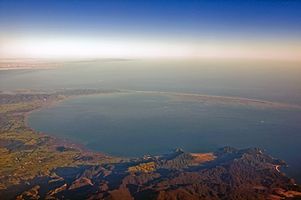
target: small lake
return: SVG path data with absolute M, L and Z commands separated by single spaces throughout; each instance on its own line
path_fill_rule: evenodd
M 278 158 L 284 159 L 290 166 L 287 173 L 300 181 L 301 157 L 301 122 L 301 114 L 300 110 L 291 109 L 271 108 L 212 102 L 188 101 L 157 93 L 153 94 L 129 92 L 78 97 L 67 100 L 55 106 L 33 112 L 29 117 L 29 125 L 35 129 L 49 134 L 84 144 L 87 148 L 113 155 L 122 156 L 140 156 L 146 154 L 162 154 L 179 147 L 191 152 L 201 152 L 214 151 L 218 148 L 229 145 L 237 148 L 260 147 L 266 150 L 270 154 Z

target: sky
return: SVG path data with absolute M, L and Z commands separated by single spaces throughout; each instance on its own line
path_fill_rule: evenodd
M 99 1 L 95 0 L 0 0 L 0 58 L 135 58 L 211 58 L 288 60 L 293 61 L 301 59 L 301 1 L 295 0 L 246 0 L 242 1 L 234 0 L 178 0 L 163 0 L 159 1 L 153 0 L 106 0 Z

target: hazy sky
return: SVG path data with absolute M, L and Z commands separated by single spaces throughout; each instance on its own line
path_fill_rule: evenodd
M 81 58 L 126 57 L 135 58 L 148 57 L 155 58 L 162 57 L 185 58 L 250 58 L 290 60 L 299 60 L 301 56 L 301 1 L 295 0 L 235 0 L 181 1 L 172 0 L 150 1 L 144 0 L 138 1 L 120 0 L 102 1 L 92 0 L 39 0 L 35 1 L 29 0 L 0 0 L 0 58 L 7 58 L 15 57 L 20 58 Z

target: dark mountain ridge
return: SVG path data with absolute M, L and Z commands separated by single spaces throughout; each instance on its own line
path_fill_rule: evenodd
M 213 153 L 210 159 L 199 160 L 194 154 L 182 151 L 177 151 L 161 156 L 149 156 L 146 158 L 139 158 L 120 163 L 99 165 L 83 165 L 75 167 L 59 167 L 52 171 L 53 177 L 46 177 L 39 179 L 35 179 L 28 183 L 28 189 L 17 197 L 20 199 L 34 199 L 38 197 L 44 199 L 135 199 L 139 200 L 152 199 L 257 199 L 291 199 L 301 197 L 301 188 L 295 184 L 294 180 L 288 178 L 283 173 L 279 171 L 279 167 L 286 167 L 285 161 L 273 158 L 257 148 L 245 149 L 241 150 L 229 147 L 225 147 Z M 11 188 L 6 191 L 1 194 L 7 193 Z

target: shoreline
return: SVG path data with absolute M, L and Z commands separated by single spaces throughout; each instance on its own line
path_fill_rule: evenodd
M 12 136 L 18 139 L 24 132 L 25 138 L 24 147 L 30 148 L 20 149 L 16 146 L 17 154 L 7 153 L 9 162 L 2 162 L 3 169 L 8 166 L 11 171 L 2 170 L 2 182 L 0 182 L 0 195 L 20 196 L 30 194 L 37 194 L 49 197 L 59 197 L 67 194 L 70 190 L 78 192 L 86 192 L 92 195 L 90 189 L 95 188 L 101 194 L 107 194 L 119 192 L 123 195 L 122 191 L 113 188 L 123 188 L 128 189 L 129 185 L 122 185 L 129 183 L 137 187 L 152 188 L 157 188 L 157 185 L 146 179 L 158 180 L 158 184 L 166 183 L 166 173 L 168 173 L 168 187 L 173 188 L 173 181 L 178 180 L 175 185 L 182 185 L 193 176 L 200 173 L 200 178 L 191 181 L 191 187 L 196 184 L 203 185 L 209 182 L 201 178 L 209 175 L 217 178 L 221 177 L 219 184 L 223 187 L 226 183 L 222 178 L 224 173 L 244 181 L 246 177 L 256 177 L 256 180 L 250 179 L 249 189 L 253 191 L 253 187 L 258 185 L 273 194 L 273 187 L 263 187 L 260 183 L 268 177 L 273 177 L 273 181 L 278 182 L 285 192 L 299 194 L 297 190 L 291 189 L 291 183 L 297 185 L 293 178 L 289 178 L 281 169 L 285 162 L 269 155 L 257 148 L 238 149 L 234 147 L 225 147 L 209 152 L 188 152 L 178 149 L 172 152 L 165 154 L 130 157 L 123 157 L 113 156 L 97 151 L 90 150 L 83 145 L 68 139 L 52 136 L 44 132 L 37 131 L 29 126 L 29 114 L 45 108 L 55 106 L 69 99 L 87 96 L 104 95 L 109 93 L 97 93 L 91 94 L 92 90 L 65 92 L 25 94 L 17 94 L 10 96 L 3 96 L 2 104 L 8 106 L 8 111 L 4 110 L 7 116 L 18 116 L 13 123 L 18 123 Z M 227 169 L 233 167 L 239 170 L 238 175 Z M 251 168 L 249 176 L 244 174 L 246 168 Z M 225 169 L 221 175 L 217 169 Z M 182 191 L 186 187 L 180 186 L 178 191 Z M 31 193 L 35 188 L 38 193 Z M 129 191 L 129 195 L 136 194 Z M 32 138 L 34 142 L 30 147 Z M 266 173 L 260 173 L 261 169 Z M 127 91 L 129 95 L 134 94 Z M 119 178 L 117 183 L 115 177 Z M 10 179 L 13 173 L 14 178 Z M 14 109 L 9 109 L 11 105 Z M 242 188 L 246 187 L 242 183 Z M 225 156 L 229 159 L 224 160 Z M 47 191 L 44 195 L 43 191 Z
M 65 145 L 66 147 L 75 148 L 76 148 L 82 152 L 90 152 L 90 150 L 86 148 L 83 144 L 77 143 L 74 142 L 68 139 L 64 138 L 57 137 L 47 133 L 46 132 L 38 131 L 33 128 L 29 125 L 28 119 L 30 114 L 32 113 L 48 107 L 52 107 L 59 104 L 68 99 L 68 96 L 66 99 L 62 99 L 57 101 L 53 100 L 54 101 L 47 103 L 49 104 L 42 105 L 42 106 L 38 108 L 25 113 L 24 114 L 24 127 L 32 131 L 33 133 L 48 137 L 49 137 L 55 140 L 56 141 L 55 143 L 59 144 L 61 143 Z M 97 153 L 102 153 L 100 152 L 94 152 Z
M 103 156 L 110 157 L 126 159 L 139 158 L 137 157 L 132 157 L 130 156 L 128 157 L 113 155 L 107 153 L 94 150 L 90 149 L 83 144 L 79 142 L 73 140 L 69 138 L 65 138 L 57 136 L 52 135 L 48 133 L 42 131 L 38 131 L 33 128 L 29 125 L 28 119 L 30 114 L 34 112 L 36 112 L 45 108 L 50 108 L 62 103 L 67 100 L 77 98 L 88 96 L 103 95 L 118 93 L 126 93 L 128 92 L 120 91 L 113 91 L 115 92 L 107 93 L 103 93 L 87 94 L 83 94 L 71 96 L 62 96 L 62 99 L 58 99 L 58 100 L 54 99 L 50 100 L 47 102 L 42 103 L 42 105 L 30 111 L 23 113 L 22 114 L 24 118 L 24 127 L 32 131 L 33 133 L 48 137 L 54 139 L 56 144 L 59 146 L 60 144 L 70 148 L 75 148 L 79 150 L 83 153 L 103 155 Z
M 188 101 L 194 101 L 202 100 L 206 102 L 214 99 L 212 103 L 223 104 L 230 104 L 252 106 L 257 107 L 261 106 L 256 104 L 265 104 L 261 107 L 267 108 L 266 107 L 270 108 L 281 109 L 291 109 L 295 108 L 297 109 L 301 109 L 301 106 L 263 100 L 245 98 L 241 97 L 218 96 L 214 95 L 206 95 L 195 93 L 181 93 L 175 92 L 153 91 L 126 90 L 118 90 L 117 94 L 133 94 L 138 93 L 160 95 L 165 95 L 171 98 L 181 98 L 179 99 L 173 99 L 179 101 L 187 101 L 185 97 L 192 98 L 201 98 L 199 99 L 188 99 Z M 70 99 L 78 98 L 82 97 L 109 94 L 115 94 L 116 92 L 110 93 L 103 93 L 87 94 L 83 94 L 71 96 L 66 96 L 62 95 L 62 99 L 53 99 L 46 102 L 42 103 L 40 107 L 34 109 L 28 112 L 24 113 L 24 126 L 28 129 L 36 133 L 41 135 L 50 137 L 60 142 L 60 141 L 73 148 L 78 148 L 84 152 L 90 152 L 99 153 L 114 157 L 116 155 L 111 155 L 107 153 L 94 150 L 88 148 L 83 144 L 79 142 L 73 140 L 69 138 L 65 138 L 57 136 L 54 136 L 48 133 L 36 130 L 29 125 L 28 119 L 30 114 L 46 108 L 54 107 L 59 104 Z M 130 156 L 124 158 L 136 158 L 140 156 Z M 226 100 L 232 100 L 235 102 L 230 102 Z M 242 101 L 247 101 L 244 103 L 240 102 Z M 256 105 L 252 105 L 253 102 Z M 251 101 L 252 103 L 247 104 Z M 183 95 L 184 99 L 182 99 Z M 121 156 L 116 156 L 117 157 Z
M 123 156 L 113 155 L 100 151 L 91 149 L 85 146 L 87 145 L 69 138 L 64 138 L 59 136 L 55 136 L 45 132 L 36 130 L 29 125 L 28 118 L 31 113 L 36 112 L 45 108 L 54 107 L 59 104 L 70 99 L 79 98 L 89 96 L 103 95 L 110 94 L 108 95 L 121 94 L 127 94 L 131 95 L 132 94 L 139 93 L 159 95 L 165 95 L 169 97 L 174 98 L 180 97 L 179 101 L 186 101 L 186 99 L 182 99 L 181 96 L 190 97 L 199 97 L 205 101 L 209 101 L 213 99 L 217 99 L 221 102 L 212 102 L 219 104 L 233 104 L 251 106 L 255 106 L 250 104 L 243 104 L 240 102 L 236 102 L 236 101 L 243 100 L 248 102 L 250 101 L 254 101 L 256 105 L 254 105 L 258 107 L 257 102 L 265 104 L 262 106 L 270 107 L 273 103 L 272 108 L 279 109 L 288 108 L 292 109 L 291 104 L 283 104 L 281 103 L 262 100 L 244 98 L 240 97 L 236 98 L 236 97 L 221 96 L 205 95 L 194 93 L 181 93 L 171 92 L 149 91 L 125 90 L 120 89 L 116 92 L 105 93 L 83 94 L 71 96 L 64 96 L 60 99 L 54 99 L 47 102 L 43 102 L 41 106 L 28 112 L 24 113 L 24 123 L 25 127 L 38 134 L 44 135 L 52 138 L 58 141 L 58 143 L 63 143 L 69 146 L 74 148 L 78 148 L 84 152 L 88 152 L 99 153 L 114 157 L 131 158 L 137 158 L 141 156 Z M 228 99 L 235 100 L 234 102 L 229 102 L 227 101 L 223 103 L 224 99 Z M 194 100 L 192 101 L 198 101 L 198 99 Z M 281 104 L 280 108 L 278 104 Z M 297 108 L 301 109 L 301 105 L 300 107 Z M 146 153 L 149 154 L 151 153 Z
M 218 95 L 210 95 L 195 93 L 174 92 L 158 91 L 152 91 L 132 90 L 124 90 L 126 91 L 138 93 L 153 94 L 159 94 L 173 97 L 180 101 L 202 101 L 206 102 L 211 100 L 216 102 L 212 102 L 212 103 L 223 104 L 238 104 L 242 105 L 259 107 L 259 106 L 272 108 L 276 108 L 281 109 L 281 108 L 288 109 L 300 109 L 301 111 L 301 105 L 295 104 L 286 103 L 261 99 L 257 99 L 241 97 L 222 96 Z

